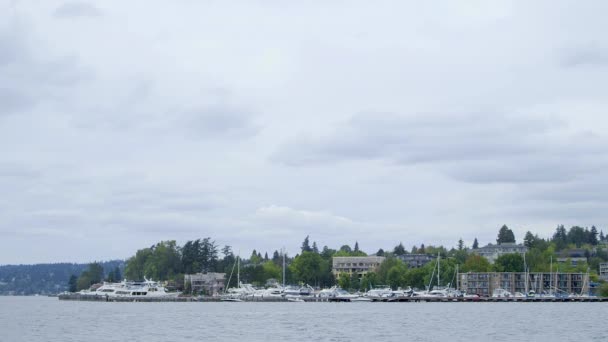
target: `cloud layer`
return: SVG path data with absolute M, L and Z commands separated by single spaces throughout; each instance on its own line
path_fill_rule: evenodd
M 520 239 L 527 229 L 548 237 L 557 224 L 595 225 L 605 230 L 608 186 L 601 173 L 608 166 L 607 69 L 606 2 L 592 1 L 574 6 L 568 1 L 457 4 L 447 1 L 425 4 L 405 1 L 335 3 L 310 2 L 286 6 L 278 3 L 165 2 L 69 1 L 52 0 L 42 3 L 0 2 L 0 221 L 0 263 L 84 261 L 125 257 L 162 239 L 186 240 L 209 236 L 248 255 L 251 249 L 271 252 L 284 246 L 294 255 L 305 236 L 334 248 L 357 241 L 368 253 L 403 242 L 407 247 L 423 243 L 453 245 L 462 237 L 469 245 L 476 236 L 482 243 L 494 240 L 500 225 L 507 223 Z

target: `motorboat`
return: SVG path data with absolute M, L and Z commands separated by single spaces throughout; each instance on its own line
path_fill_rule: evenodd
M 332 288 L 326 289 L 321 290 L 317 295 L 318 297 L 325 298 L 329 298 L 330 300 L 344 302 L 349 302 L 356 298 L 360 298 L 362 296 L 355 294 L 349 293 L 349 292 L 337 286 L 333 286 Z
M 286 286 L 283 290 L 283 295 L 286 296 L 310 296 L 314 294 L 314 290 L 311 286 L 306 284 L 307 285 L 300 286 L 296 286 L 290 285 Z
M 507 290 L 500 288 L 498 288 L 494 290 L 492 294 L 492 298 L 508 298 L 513 297 L 512 293 Z
M 389 297 L 390 297 L 394 294 L 393 293 L 392 289 L 388 286 L 387 286 L 381 285 L 383 286 L 378 286 L 366 292 L 364 296 L 371 299 L 373 301 L 382 301 Z

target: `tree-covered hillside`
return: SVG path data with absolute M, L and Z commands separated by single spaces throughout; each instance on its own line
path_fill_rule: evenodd
M 57 264 L 18 265 L 8 265 L 0 266 L 0 295 L 13 295 L 54 294 L 68 290 L 68 284 L 69 280 L 72 275 L 79 276 L 90 264 L 55 263 Z M 114 260 L 100 263 L 103 267 L 105 274 L 108 274 L 117 267 L 122 270 L 124 269 L 124 261 L 120 260 Z

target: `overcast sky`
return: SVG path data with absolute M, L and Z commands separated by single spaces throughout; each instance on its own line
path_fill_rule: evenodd
M 476 236 L 482 244 L 495 241 L 499 226 L 508 224 L 520 242 L 527 229 L 548 238 L 558 224 L 608 228 L 608 44 L 607 1 L 410 1 L 84 1 L 80 2 L 0 0 L 0 264 L 71 261 L 78 262 L 124 258 L 161 240 L 185 241 L 208 236 L 248 256 L 252 249 L 271 252 L 284 246 L 294 255 L 305 237 L 334 248 L 357 241 L 363 250 L 372 253 L 379 248 L 391 249 L 401 240 L 408 249 L 421 243 L 454 246 L 461 237 L 469 247 Z

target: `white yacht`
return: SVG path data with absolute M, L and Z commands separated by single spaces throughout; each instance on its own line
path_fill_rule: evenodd
M 167 292 L 166 288 L 159 283 L 151 280 L 146 279 L 142 282 L 127 282 L 126 280 L 119 283 L 112 283 L 104 282 L 102 286 L 93 291 L 81 291 L 80 294 L 87 295 L 114 297 L 153 297 L 157 298 L 164 297 L 175 297 L 180 293 L 171 293 Z

